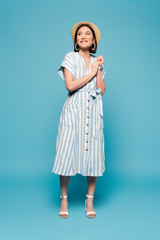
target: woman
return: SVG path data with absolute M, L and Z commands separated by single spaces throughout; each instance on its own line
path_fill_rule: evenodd
M 97 57 L 89 53 L 95 53 L 100 39 L 100 32 L 98 28 L 95 24 L 88 22 L 79 22 L 73 26 L 71 33 L 74 44 L 74 52 L 68 52 L 58 70 L 58 72 L 65 82 L 66 88 L 69 91 L 60 116 L 56 146 L 56 151 L 54 164 L 52 172 L 60 175 L 61 199 L 61 204 L 59 214 L 60 217 L 65 218 L 69 216 L 68 209 L 67 190 L 70 178 L 70 176 L 76 175 L 77 173 L 87 177 L 88 189 L 88 194 L 86 194 L 85 205 L 85 210 L 86 214 L 90 219 L 96 216 L 93 206 L 93 201 L 97 177 L 98 176 L 102 176 L 105 169 L 104 138 L 103 129 L 104 128 L 102 99 L 101 95 L 103 95 L 106 89 L 104 79 L 106 73 L 103 68 L 104 58 L 100 55 Z

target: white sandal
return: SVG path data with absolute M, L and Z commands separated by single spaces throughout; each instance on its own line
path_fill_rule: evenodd
M 85 210 L 87 217 L 92 218 L 94 218 L 96 216 L 96 212 L 94 211 L 87 211 L 87 206 L 86 202 L 87 198 L 85 200 Z M 87 194 L 86 193 L 86 197 L 93 198 L 95 197 Z M 93 217 L 89 217 L 90 214 L 94 214 L 94 216 Z
M 66 211 L 59 211 L 59 216 L 62 218 L 67 218 L 69 215 L 70 214 Z M 60 195 L 60 199 L 67 198 L 67 195 Z M 62 214 L 63 216 L 65 214 L 67 216 L 63 217 L 65 216 L 62 217 Z M 67 201 L 68 202 L 68 198 Z M 70 203 L 68 203 L 68 204 L 69 204 Z

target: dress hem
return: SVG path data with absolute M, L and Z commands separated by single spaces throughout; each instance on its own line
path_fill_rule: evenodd
M 91 176 L 95 177 L 99 176 L 103 176 L 103 175 L 105 171 L 105 169 L 102 173 L 102 174 L 97 175 L 89 174 L 79 173 L 81 172 L 76 172 L 75 174 L 65 175 L 58 172 L 52 171 L 52 173 L 54 173 L 58 175 L 67 176 L 77 176 L 75 175 L 79 174 L 83 176 Z

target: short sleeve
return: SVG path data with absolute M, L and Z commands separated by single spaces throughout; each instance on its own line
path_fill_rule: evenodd
M 100 71 L 101 71 L 102 78 L 104 79 L 106 72 L 104 69 L 104 65 L 103 63 Z
M 70 52 L 66 54 L 58 70 L 59 75 L 61 76 L 63 80 L 65 80 L 64 71 L 64 67 L 71 72 L 74 77 L 74 62 L 72 54 L 72 52 Z

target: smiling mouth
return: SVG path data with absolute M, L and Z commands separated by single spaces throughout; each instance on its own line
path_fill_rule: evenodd
M 81 41 L 81 43 L 87 43 L 89 41 Z

